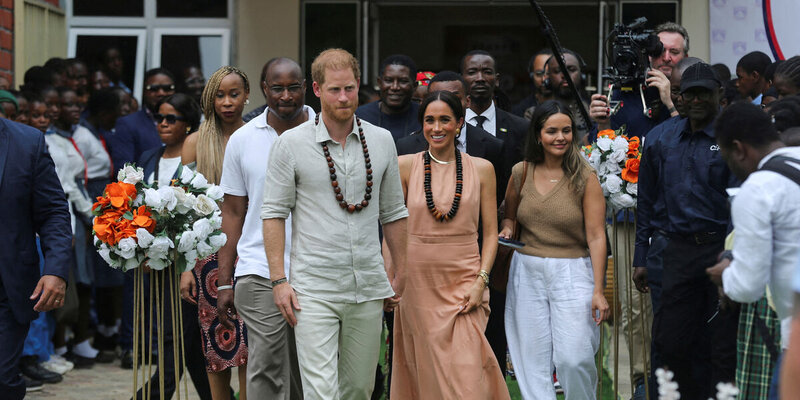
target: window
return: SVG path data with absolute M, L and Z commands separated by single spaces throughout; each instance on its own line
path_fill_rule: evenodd
M 130 0 L 120 1 L 98 0 L 73 0 L 73 15 L 78 16 L 104 16 L 127 17 L 144 17 L 144 0 Z
M 202 18 L 228 18 L 228 0 L 157 0 L 157 4 L 156 13 L 157 17 Z
M 91 70 L 101 68 L 105 62 L 106 51 L 111 48 L 117 48 L 122 62 L 121 79 L 126 86 L 131 89 L 135 97 L 141 98 L 142 82 L 144 70 L 144 53 L 146 31 L 142 29 L 109 29 L 79 28 L 70 30 L 68 46 L 68 54 L 72 57 L 81 58 L 88 64 Z
M 154 42 L 152 58 L 153 65 L 159 65 L 169 70 L 175 74 L 179 80 L 183 69 L 189 66 L 198 66 L 207 80 L 219 67 L 229 64 L 228 46 L 222 46 L 229 41 L 227 29 L 165 29 L 154 30 Z

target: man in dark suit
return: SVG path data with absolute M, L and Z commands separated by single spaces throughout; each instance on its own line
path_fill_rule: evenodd
M 504 155 L 506 151 L 503 141 L 497 138 L 480 128 L 468 124 L 464 124 L 457 139 L 456 146 L 460 151 L 464 151 L 471 156 L 483 158 L 491 162 L 495 168 L 498 196 L 498 204 L 502 201 L 510 171 L 510 165 L 504 161 Z M 442 90 L 451 92 L 459 98 L 466 110 L 467 100 L 467 84 L 458 73 L 451 71 L 441 71 L 431 79 L 428 89 L 429 93 Z M 428 145 L 420 130 L 410 135 L 397 141 L 397 147 L 398 155 L 413 154 L 427 149 Z
M 23 345 L 31 322 L 41 312 L 61 307 L 64 301 L 66 282 L 71 255 L 72 232 L 67 200 L 56 174 L 53 162 L 47 151 L 43 134 L 36 129 L 0 118 L 0 220 L 3 224 L 0 234 L 0 253 L 3 259 L 0 265 L 0 392 L 3 399 L 22 399 L 25 395 L 25 384 L 18 367 Z M 36 234 L 40 237 L 45 260 L 43 272 L 39 271 L 39 259 L 36 244 Z
M 105 138 L 110 151 L 115 171 L 119 171 L 125 164 L 137 162 L 145 151 L 161 146 L 161 141 L 156 128 L 157 123 L 152 116 L 156 113 L 155 105 L 162 99 L 175 93 L 174 76 L 167 70 L 160 67 L 146 71 L 143 95 L 143 107 L 138 111 L 118 119 L 114 131 Z
M 504 141 L 506 148 L 505 158 L 509 169 L 523 158 L 524 145 L 528 133 L 529 121 L 496 107 L 493 101 L 498 74 L 495 60 L 488 52 L 481 50 L 474 50 L 467 53 L 462 59 L 460 65 L 462 75 L 467 84 L 470 103 L 465 115 L 466 123 L 482 128 L 489 133 Z M 504 321 L 505 293 L 497 290 L 490 286 L 490 308 L 495 311 L 490 314 L 486 330 L 486 336 L 500 365 L 501 370 L 505 375 L 506 369 L 506 344 Z M 494 271 L 496 276 L 501 271 Z

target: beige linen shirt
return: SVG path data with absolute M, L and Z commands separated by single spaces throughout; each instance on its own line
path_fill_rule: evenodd
M 326 301 L 348 303 L 357 303 L 391 297 L 393 292 L 385 271 L 379 243 L 378 222 L 385 224 L 407 217 L 394 142 L 389 131 L 361 121 L 369 152 L 373 173 L 373 189 L 368 207 L 352 214 L 341 208 L 335 198 L 327 165 L 321 145 L 326 143 L 336 168 L 337 181 L 346 201 L 353 204 L 363 201 L 366 184 L 366 170 L 364 157 L 355 121 L 344 147 L 332 140 L 323 122 L 316 125 L 312 119 L 283 133 L 274 143 L 268 164 L 261 214 L 261 219 L 286 218 L 292 214 L 291 284 L 297 292 Z

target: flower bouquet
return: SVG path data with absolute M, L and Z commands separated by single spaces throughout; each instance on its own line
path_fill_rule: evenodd
M 94 215 L 93 230 L 95 245 L 100 256 L 113 268 L 132 272 L 134 279 L 133 364 L 134 369 L 133 388 L 135 398 L 140 372 L 143 382 L 147 381 L 153 362 L 151 354 L 158 353 L 158 364 L 162 370 L 165 361 L 164 354 L 173 354 L 177 398 L 181 397 L 179 366 L 185 362 L 182 351 L 182 315 L 179 292 L 179 274 L 194 267 L 197 261 L 219 250 L 226 243 L 226 236 L 221 231 L 221 212 L 217 204 L 223 198 L 223 191 L 218 186 L 208 183 L 203 175 L 183 166 L 179 167 L 176 177 L 166 186 L 149 185 L 145 183 L 143 170 L 129 163 L 118 174 L 118 181 L 108 184 L 91 209 Z M 166 343 L 165 326 L 172 326 L 172 344 Z M 149 399 L 150 382 L 141 388 Z M 165 396 L 163 382 L 159 385 L 162 400 Z M 140 369 L 138 354 L 146 355 Z M 173 352 L 165 351 L 165 345 L 174 347 Z M 184 393 L 188 393 L 186 382 L 184 380 Z M 149 333 L 150 328 L 154 330 L 155 335 Z
M 624 127 L 616 131 L 610 129 L 599 132 L 596 142 L 583 148 L 583 153 L 589 163 L 597 172 L 609 211 L 613 213 L 624 209 L 636 207 L 636 199 L 638 192 L 638 174 L 641 157 L 642 144 L 639 138 L 625 136 Z

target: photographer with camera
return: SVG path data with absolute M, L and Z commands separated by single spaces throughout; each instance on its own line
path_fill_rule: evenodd
M 593 131 L 587 141 L 592 142 L 596 139 L 596 132 L 605 129 L 617 129 L 625 124 L 627 135 L 643 138 L 650 130 L 678 113 L 671 97 L 671 78 L 678 63 L 687 56 L 689 45 L 688 33 L 683 27 L 674 23 L 661 24 L 649 35 L 642 29 L 646 20 L 639 19 L 630 25 L 617 27 L 612 35 L 614 52 L 610 60 L 612 67 L 612 80 L 615 84 L 610 96 L 614 112 L 607 96 L 600 94 L 593 95 L 590 107 L 590 116 L 597 124 L 597 131 Z M 631 321 L 626 310 L 621 313 L 621 323 L 631 359 L 635 389 L 633 399 L 645 399 L 644 382 L 647 372 L 644 360 L 652 360 L 651 365 L 660 367 L 659 355 L 651 352 L 651 326 L 661 290 L 661 265 L 657 261 L 646 264 L 649 271 L 650 295 L 641 296 L 633 292 L 630 305 L 627 294 L 630 289 L 632 275 L 636 276 L 633 269 L 620 270 L 619 287 L 622 310 L 631 309 Z M 608 229 L 608 236 L 613 246 L 624 249 L 623 243 L 634 244 L 636 227 L 632 219 L 627 220 L 617 217 L 617 230 Z M 646 266 L 642 263 L 630 262 L 627 251 L 619 251 L 615 260 L 618 266 Z M 653 260 L 661 260 L 657 245 L 651 251 Z M 644 327 L 640 322 L 643 317 L 645 321 Z M 651 390 L 656 385 L 651 380 Z

